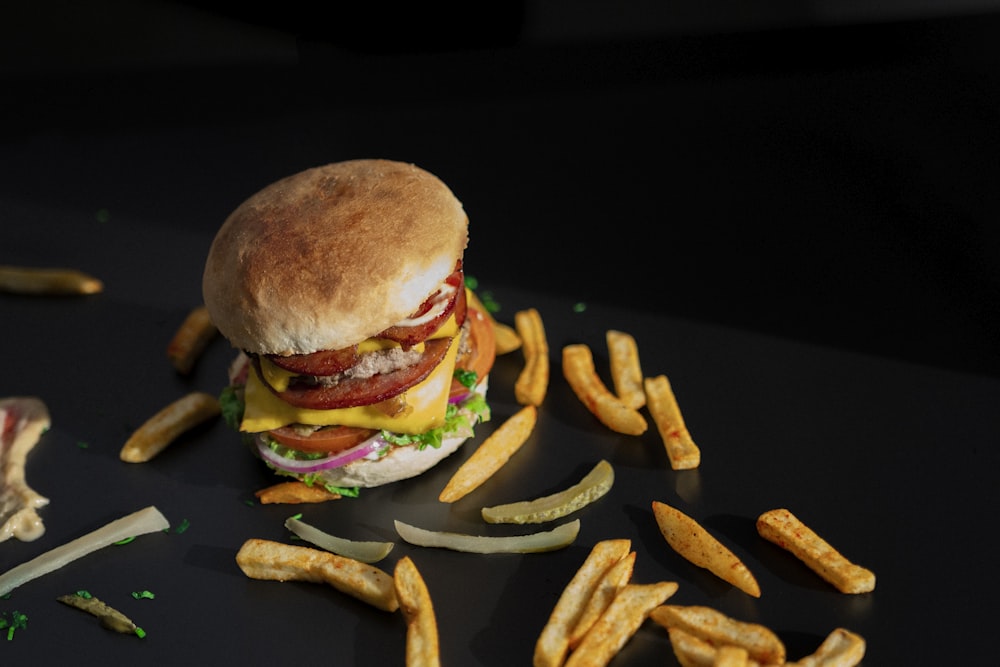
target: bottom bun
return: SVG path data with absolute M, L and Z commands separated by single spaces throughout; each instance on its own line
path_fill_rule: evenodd
M 465 437 L 445 438 L 440 447 L 426 447 L 422 450 L 414 446 L 393 447 L 387 455 L 375 460 L 361 459 L 321 473 L 322 480 L 327 484 L 340 487 L 375 487 L 416 476 L 426 471 L 457 450 L 468 439 Z

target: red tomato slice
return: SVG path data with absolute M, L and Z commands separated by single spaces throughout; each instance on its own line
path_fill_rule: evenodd
M 319 453 L 334 453 L 348 449 L 361 443 L 376 434 L 378 430 L 341 426 L 324 427 L 308 435 L 297 433 L 293 428 L 287 426 L 269 431 L 269 435 L 283 445 L 301 451 Z
M 470 307 L 467 312 L 470 325 L 470 352 L 461 359 L 457 360 L 456 366 L 462 369 L 476 372 L 478 382 L 488 375 L 495 361 L 496 353 L 495 331 L 488 315 Z M 451 397 L 467 392 L 469 389 L 456 380 L 452 380 Z

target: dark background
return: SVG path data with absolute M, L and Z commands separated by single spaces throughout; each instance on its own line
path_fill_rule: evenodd
M 6 10 L 1 23 L 0 194 L 14 201 L 44 200 L 83 212 L 106 211 L 118 222 L 135 214 L 178 229 L 211 230 L 248 194 L 282 175 L 328 161 L 366 155 L 413 161 L 441 176 L 465 203 L 473 224 L 467 266 L 484 279 L 608 302 L 937 366 L 995 375 L 1000 371 L 997 349 L 1000 234 L 997 230 L 1000 78 L 1000 18 L 987 3 L 770 3 L 766 6 L 634 3 L 533 2 L 311 8 L 310 3 L 288 2 L 253 10 L 234 3 L 41 2 Z M 3 220 L 5 237 L 32 220 Z M 180 287 L 198 298 L 197 275 Z M 100 243 L 114 244 L 114 224 L 109 224 Z M 44 258 L 11 257 L 0 248 L 8 264 Z

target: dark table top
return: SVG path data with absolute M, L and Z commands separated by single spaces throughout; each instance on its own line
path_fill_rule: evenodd
M 530 4 L 458 35 L 427 24 L 422 33 L 356 20 L 349 34 L 290 10 L 267 26 L 257 17 L 169 4 L 82 14 L 63 6 L 40 24 L 37 13 L 9 24 L 0 77 L 0 263 L 78 267 L 105 280 L 105 293 L 75 300 L 0 295 L 7 360 L 0 395 L 38 395 L 50 406 L 54 426 L 29 458 L 29 483 L 53 501 L 42 512 L 48 532 L 35 543 L 0 543 L 0 571 L 144 505 L 156 504 L 172 522 L 191 521 L 184 534 L 154 535 L 99 554 L 16 590 L 0 607 L 29 614 L 29 626 L 0 648 L 0 655 L 115 658 L 173 664 L 192 659 L 278 659 L 309 649 L 357 664 L 402 662 L 402 621 L 315 586 L 250 582 L 235 569 L 233 554 L 246 537 L 284 538 L 285 507 L 247 507 L 253 491 L 272 480 L 220 423 L 192 434 L 149 465 L 119 463 L 117 449 L 140 422 L 185 390 L 219 391 L 231 351 L 217 340 L 190 378 L 177 377 L 165 359 L 164 346 L 188 310 L 199 302 L 201 267 L 214 231 L 231 208 L 268 182 L 309 166 L 358 156 L 412 161 L 441 176 L 464 203 L 472 223 L 466 270 L 499 299 L 501 320 L 530 305 L 543 312 L 554 354 L 552 386 L 530 446 L 478 494 L 451 508 L 436 502 L 437 491 L 472 446 L 420 478 L 305 511 L 324 529 L 359 539 L 394 539 L 393 517 L 426 526 L 479 532 L 478 506 L 551 492 L 606 457 L 617 469 L 613 493 L 579 514 L 584 529 L 574 547 L 548 555 L 482 557 L 397 545 L 388 561 L 409 553 L 424 571 L 437 605 L 445 663 L 524 664 L 555 597 L 596 539 L 629 536 L 638 552 L 636 580 L 678 580 L 680 604 L 707 604 L 775 628 L 798 658 L 839 625 L 867 636 L 869 664 L 979 658 L 990 647 L 965 614 L 998 596 L 977 536 L 997 505 L 992 489 L 998 427 L 997 293 L 1000 286 L 995 112 L 1000 96 L 999 17 L 991 13 L 898 20 L 663 26 L 582 38 L 569 23 L 540 33 L 537 7 Z M 668 374 L 705 461 L 699 472 L 670 472 L 655 432 L 634 439 L 613 435 L 589 417 L 560 376 L 557 351 L 566 342 L 587 341 L 603 361 L 603 332 L 612 326 L 636 334 L 646 372 Z M 839 595 L 754 535 L 752 518 L 775 506 L 787 506 L 880 578 L 874 594 Z M 651 499 L 677 504 L 734 547 L 761 581 L 764 595 L 755 601 L 675 558 L 652 524 Z M 52 600 L 80 587 L 127 608 L 150 633 L 142 642 L 110 634 Z M 671 664 L 666 634 L 646 625 L 618 661 L 622 664 Z M 521 357 L 502 357 L 490 384 L 497 422 L 515 409 L 511 386 Z M 159 593 L 153 602 L 127 598 L 138 587 Z M 952 644 L 921 641 L 929 626 Z

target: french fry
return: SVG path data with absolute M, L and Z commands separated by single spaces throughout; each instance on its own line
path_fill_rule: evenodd
M 876 576 L 871 570 L 855 564 L 849 560 L 806 525 L 787 509 L 774 509 L 761 514 L 756 523 L 758 533 L 766 539 L 789 551 L 825 580 L 842 592 L 848 594 L 866 593 L 875 589 Z
M 701 458 L 700 450 L 693 440 L 686 426 L 668 379 L 664 374 L 644 379 L 644 389 L 647 399 L 647 406 L 664 444 L 672 469 L 677 470 L 693 469 L 699 467 Z
M 747 667 L 749 664 L 749 656 L 747 650 L 741 647 L 728 645 L 717 647 L 714 659 L 713 667 Z
M 318 549 L 281 543 L 262 539 L 252 538 L 246 541 L 237 553 L 236 560 L 239 567 L 249 578 L 261 580 L 310 582 L 328 584 L 337 590 L 385 611 L 394 612 L 399 608 L 393 576 L 374 566 Z
M 191 392 L 164 407 L 135 431 L 126 442 L 120 451 L 120 459 L 125 462 L 136 463 L 147 462 L 164 450 L 168 445 L 183 433 L 197 425 L 219 415 L 221 410 L 219 402 L 215 396 L 202 392 Z
M 692 518 L 665 503 L 653 500 L 652 505 L 655 518 L 662 534 L 669 545 L 680 555 L 695 565 L 707 569 L 719 577 L 753 597 L 760 597 L 761 593 L 759 585 L 755 577 L 740 559 Z
M 507 462 L 513 454 L 517 452 L 533 431 L 537 418 L 537 408 L 532 405 L 526 405 L 506 420 L 481 443 L 479 447 L 459 468 L 453 475 L 439 495 L 439 501 L 449 503 L 455 502 L 480 486 Z
M 569 636 L 571 650 L 578 646 L 587 632 L 604 612 L 618 593 L 630 582 L 633 572 L 637 553 L 633 551 L 607 569 L 590 596 L 577 622 Z
M 628 584 L 616 595 L 607 609 L 585 635 L 580 643 L 571 653 L 565 663 L 565 667 L 603 666 L 608 664 L 635 633 L 646 619 L 651 610 L 660 605 L 677 591 L 679 585 L 675 582 L 662 581 L 650 584 Z
M 553 608 L 536 642 L 533 657 L 533 667 L 557 667 L 563 664 L 569 650 L 570 636 L 594 591 L 609 568 L 631 552 L 631 541 L 627 539 L 606 539 L 596 543 L 580 567 L 568 583 Z
M 719 649 L 708 641 L 679 627 L 669 627 L 668 632 L 674 654 L 681 667 L 715 667 L 718 656 Z M 749 667 L 761 667 L 754 659 L 748 658 L 745 664 Z
M 861 663 L 866 651 L 866 642 L 861 636 L 843 628 L 838 628 L 830 633 L 814 653 L 795 662 L 785 663 L 789 667 L 853 667 Z
M 650 617 L 653 621 L 667 629 L 678 628 L 704 640 L 713 646 L 731 645 L 740 647 L 746 650 L 750 658 L 763 665 L 783 665 L 786 657 L 785 643 L 771 630 L 763 625 L 736 620 L 711 607 L 701 606 L 662 605 L 651 612 Z
M 646 420 L 638 411 L 627 406 L 607 388 L 596 372 L 591 350 L 585 343 L 569 344 L 563 348 L 562 359 L 563 373 L 575 394 L 588 410 L 604 424 L 616 432 L 631 435 L 639 435 L 645 432 L 648 427 Z
M 166 352 L 169 360 L 177 372 L 186 375 L 190 372 L 198 358 L 218 331 L 209 315 L 207 308 L 203 305 L 197 307 L 190 311 L 167 345 Z
M 102 292 L 104 287 L 101 280 L 75 269 L 63 268 L 36 268 L 12 266 L 0 266 L 0 290 L 13 293 L 43 295 L 88 295 Z
M 394 571 L 394 585 L 398 602 L 407 626 L 405 664 L 409 667 L 435 667 L 440 664 L 440 654 L 437 621 L 429 591 L 422 576 L 411 558 L 404 556 L 397 562 Z
M 481 301 L 474 291 L 469 290 L 469 306 L 481 311 L 493 324 L 494 332 L 494 345 L 496 354 L 501 355 L 509 353 L 519 349 L 522 345 L 522 341 L 516 330 L 512 327 L 506 324 L 499 322 Z
M 521 340 L 524 359 L 524 365 L 515 382 L 514 390 L 516 400 L 523 405 L 540 406 L 546 396 L 549 380 L 549 349 L 543 322 L 537 309 L 530 308 L 515 313 L 515 329 Z
M 643 377 L 639 360 L 637 344 L 633 336 L 625 332 L 611 329 L 606 332 L 606 339 L 609 355 L 609 362 L 612 381 L 616 396 L 628 407 L 632 409 L 638 409 L 646 405 L 646 395 L 643 385 Z
M 301 481 L 295 480 L 275 484 L 256 491 L 254 495 L 262 504 L 291 504 L 318 503 L 341 498 L 340 494 L 332 492 L 319 485 L 308 485 Z

